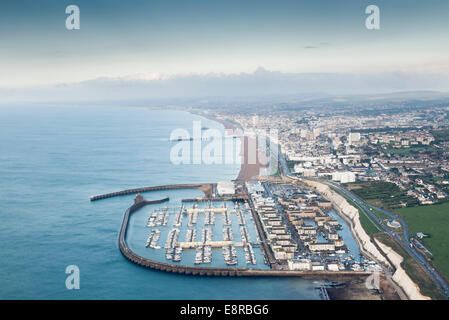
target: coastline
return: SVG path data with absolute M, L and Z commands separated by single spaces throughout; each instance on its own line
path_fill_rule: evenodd
M 240 153 L 241 161 L 241 167 L 237 176 L 235 180 L 243 182 L 253 179 L 257 178 L 259 176 L 260 170 L 263 166 L 260 162 L 258 157 L 256 157 L 256 164 L 249 164 L 249 149 L 248 151 L 249 142 L 251 141 L 249 137 L 240 135 L 239 137 L 241 145 Z M 232 123 L 221 118 L 215 116 L 208 113 L 203 113 L 193 110 L 182 110 L 190 113 L 194 115 L 200 116 L 205 118 L 219 123 L 225 127 L 225 131 L 233 133 L 240 132 L 244 132 L 243 128 L 240 124 L 236 123 Z
M 360 281 L 360 279 L 353 279 L 351 280 L 344 281 L 342 286 L 337 288 L 324 288 L 331 300 L 345 300 L 350 299 L 367 300 L 379 300 L 380 296 L 379 293 L 375 293 L 371 290 L 367 290 L 364 284 L 364 281 Z M 248 154 L 248 142 L 247 137 L 240 137 L 241 144 L 241 154 L 243 161 L 238 175 L 236 180 L 244 182 L 257 176 L 261 167 L 260 163 L 253 165 L 247 164 Z M 385 275 L 382 275 L 380 282 L 383 290 L 382 297 L 394 300 L 399 300 L 405 296 L 402 292 L 398 293 L 396 288 Z M 240 129 L 243 131 L 242 127 L 220 118 L 214 116 L 210 114 L 206 114 L 189 110 L 188 112 L 222 124 L 226 130 L 232 130 L 232 131 Z M 337 206 L 336 210 L 339 215 L 349 224 L 351 233 L 355 240 L 360 250 L 370 257 L 375 260 L 370 253 L 365 250 L 359 238 L 356 234 L 354 228 L 353 221 L 349 219 Z M 318 275 L 316 279 L 320 278 Z
M 360 224 L 359 213 L 357 209 L 349 204 L 344 197 L 333 191 L 326 185 L 312 180 L 305 180 L 305 183 L 312 187 L 335 203 L 335 207 L 339 209 L 337 212 L 351 221 L 351 231 L 357 242 L 360 241 L 361 249 L 370 257 L 386 266 L 389 266 L 394 269 L 393 276 L 389 278 L 403 291 L 402 294 L 398 291 L 399 296 L 406 295 L 409 299 L 416 300 L 429 300 L 430 298 L 421 294 L 420 289 L 409 277 L 402 268 L 400 264 L 402 260 L 398 258 L 399 255 L 389 247 L 377 241 L 373 243 Z
M 372 290 L 368 290 L 365 286 L 365 281 L 358 279 L 347 279 L 342 282 L 344 284 L 337 288 L 325 288 L 328 292 L 330 298 L 334 300 L 345 299 L 363 299 L 376 300 L 380 299 L 380 294 Z M 251 165 L 247 163 L 248 155 L 248 137 L 244 137 L 240 136 L 241 146 L 240 154 L 243 160 L 236 181 L 243 182 L 251 179 L 259 175 L 259 171 L 262 166 L 258 163 Z M 183 111 L 220 123 L 225 129 L 234 133 L 238 130 L 242 130 L 241 126 L 214 115 L 191 110 L 184 110 Z M 381 275 L 382 297 L 393 300 L 397 300 L 401 297 L 397 293 L 393 285 L 386 276 Z M 348 223 L 352 235 L 357 243 L 360 250 L 366 255 L 375 260 L 380 260 L 373 257 L 373 255 L 366 251 L 364 245 L 356 234 L 354 225 L 352 220 L 342 213 L 338 206 L 335 211 Z M 313 279 L 319 279 L 322 277 L 318 274 L 310 277 Z

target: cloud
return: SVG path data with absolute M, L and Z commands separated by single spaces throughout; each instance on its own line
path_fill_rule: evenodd
M 221 73 L 166 75 L 157 73 L 143 74 L 112 78 L 105 77 L 77 83 L 70 83 L 61 85 L 21 89 L 0 90 L 0 101 L 48 101 L 71 100 L 131 100 L 183 99 L 217 97 L 231 98 L 236 97 L 260 97 L 286 95 L 325 93 L 335 95 L 367 94 L 422 90 L 449 91 L 449 75 L 426 73 L 394 72 L 370 74 L 326 73 L 285 73 L 277 71 L 270 71 L 260 67 L 254 73 L 225 74 Z

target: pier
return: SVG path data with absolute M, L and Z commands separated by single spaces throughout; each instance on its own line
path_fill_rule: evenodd
M 125 195 L 141 193 L 155 191 L 163 190 L 184 189 L 200 189 L 205 190 L 211 188 L 212 184 L 203 183 L 205 184 L 179 184 L 159 186 L 145 187 L 138 188 L 132 189 L 128 189 L 116 192 L 99 195 L 93 196 L 90 197 L 90 201 L 95 201 L 103 199 L 115 197 Z

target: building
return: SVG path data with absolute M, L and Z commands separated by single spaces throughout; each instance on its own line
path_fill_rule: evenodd
M 323 264 L 319 262 L 312 262 L 312 271 L 324 271 L 325 269 L 325 268 L 324 264 Z
M 312 243 L 314 244 L 309 244 L 309 248 L 312 252 L 317 251 L 334 251 L 335 249 L 335 244 L 333 243 Z
M 302 271 L 311 270 L 312 266 L 311 261 L 308 259 L 301 259 L 297 260 L 288 260 L 288 266 L 289 270 L 300 270 Z
M 351 144 L 355 142 L 359 142 L 361 137 L 360 133 L 356 132 L 351 132 L 349 135 L 348 140 L 350 144 Z
M 235 186 L 233 182 L 222 181 L 217 183 L 217 189 L 216 187 L 217 195 L 221 196 L 232 195 L 236 194 L 235 193 Z
M 351 172 L 347 171 L 349 172 L 336 172 L 332 173 L 332 180 L 335 181 L 343 183 L 346 183 L 355 182 L 355 173 Z
M 338 264 L 328 264 L 327 267 L 328 270 L 331 271 L 339 271 L 339 269 Z

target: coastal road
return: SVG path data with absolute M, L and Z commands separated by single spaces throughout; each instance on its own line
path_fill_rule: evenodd
M 358 197 L 354 194 L 337 183 L 326 181 L 320 181 L 335 188 L 356 204 L 362 212 L 364 214 L 369 218 L 376 221 L 388 235 L 402 247 L 415 261 L 419 263 L 437 285 L 446 297 L 449 298 L 449 285 L 445 280 L 429 262 L 413 247 L 411 248 L 409 244 L 410 242 L 408 226 L 403 218 L 389 211 L 379 208 L 368 203 Z M 384 221 L 372 212 L 376 210 L 385 214 L 392 218 L 398 220 L 401 224 L 404 231 L 400 234 L 394 232 L 384 224 Z

